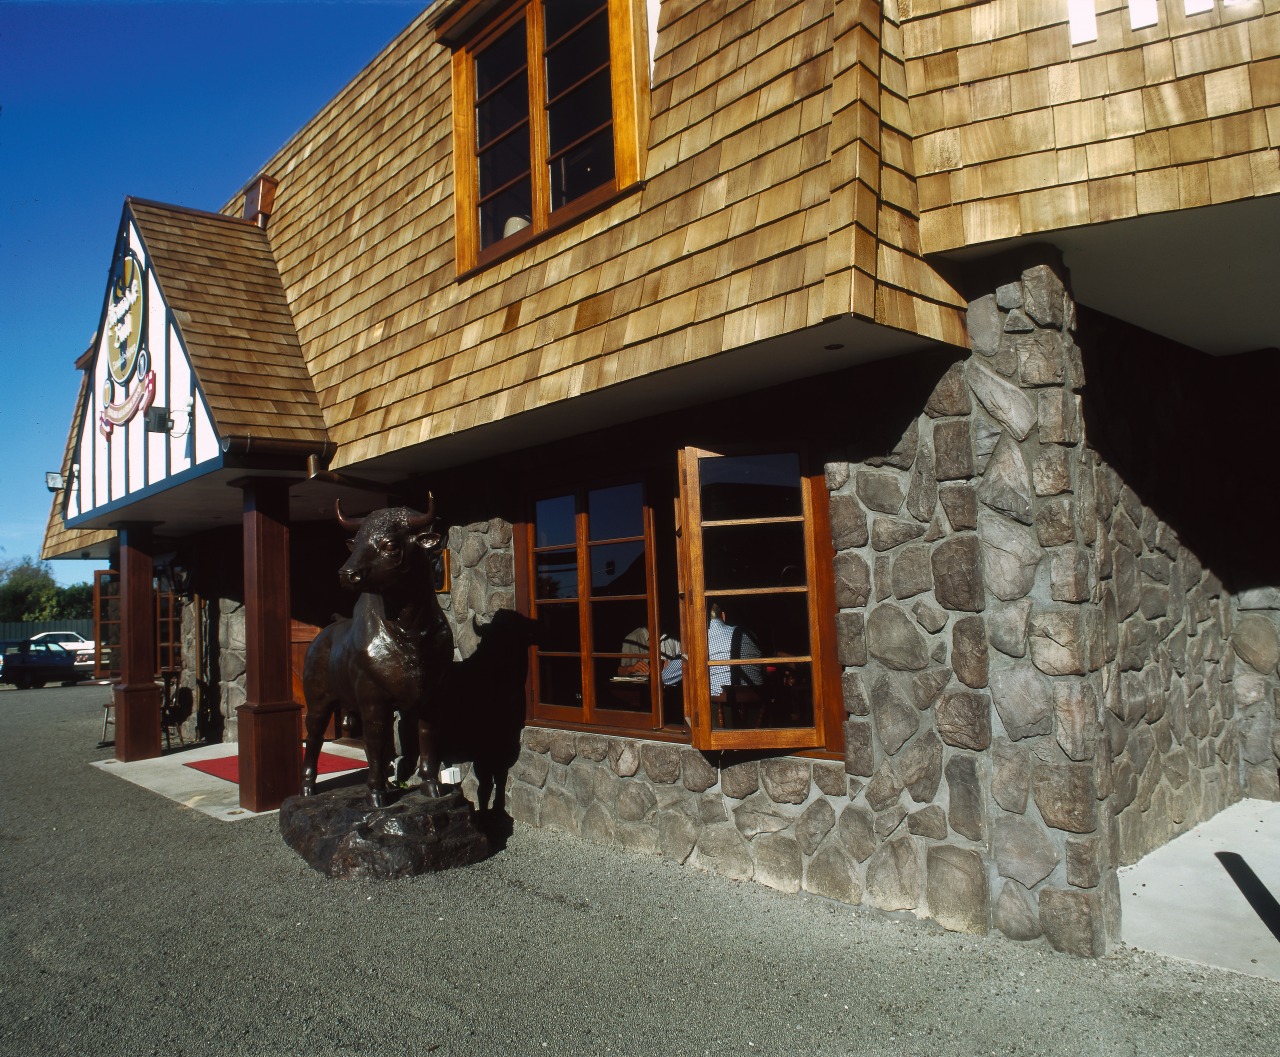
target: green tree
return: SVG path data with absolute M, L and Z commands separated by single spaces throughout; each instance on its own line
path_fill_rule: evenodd
M 65 587 L 59 587 L 58 610 L 57 615 L 58 619 L 90 619 L 93 615 L 93 587 L 91 583 L 83 582 Z
M 42 562 L 25 555 L 20 561 L 7 565 L 0 580 L 0 621 L 30 621 L 55 619 L 58 615 L 59 589 L 54 579 L 48 562 Z

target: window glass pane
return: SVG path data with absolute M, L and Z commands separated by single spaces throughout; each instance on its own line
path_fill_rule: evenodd
M 564 495 L 537 501 L 535 508 L 535 521 L 536 531 L 535 546 L 540 547 L 571 545 L 576 541 L 576 527 L 575 522 L 576 504 L 574 495 Z
M 582 708 L 581 662 L 577 657 L 552 657 L 540 656 L 538 663 L 539 685 L 539 699 L 541 703 L 557 706 Z
M 530 181 L 526 179 L 482 204 L 479 211 L 482 248 L 490 245 L 504 237 L 528 226 L 532 215 L 532 190 Z
M 800 522 L 712 526 L 703 529 L 703 560 L 705 585 L 708 591 L 753 588 L 795 587 L 805 585 L 804 525 Z
M 541 604 L 536 609 L 537 625 L 537 641 L 539 649 L 548 652 L 561 653 L 576 652 L 580 651 L 580 636 L 579 613 L 577 605 Z
M 545 36 L 548 46 L 555 44 L 565 34 L 591 16 L 592 12 L 604 12 L 607 7 L 607 0 L 544 0 L 545 22 Z
M 592 137 L 553 159 L 549 164 L 551 187 L 551 210 L 558 209 L 592 190 L 611 181 L 615 175 L 612 129 L 611 124 Z
M 593 541 L 643 536 L 644 527 L 643 507 L 644 501 L 644 487 L 639 482 L 592 490 L 588 493 L 588 513 L 590 524 L 589 539 Z
M 536 599 L 572 599 L 577 597 L 577 561 L 576 552 L 569 550 L 535 554 L 536 582 Z
M 607 13 L 601 8 L 597 15 L 562 39 L 553 38 L 552 17 L 549 9 L 546 58 L 547 91 L 549 100 L 554 100 L 569 88 L 600 67 L 607 66 L 610 60 Z M 600 5 L 582 4 L 583 9 Z
M 522 128 L 511 135 L 503 138 L 478 155 L 478 163 L 480 194 L 483 199 L 521 176 L 527 176 L 530 170 L 529 142 L 526 128 Z M 528 185 L 527 179 L 523 182 Z
M 623 655 L 611 661 L 615 670 L 621 667 L 631 668 L 636 662 L 648 659 L 649 647 L 648 608 L 645 599 L 596 602 L 591 607 L 593 653 Z M 620 672 L 614 674 L 645 674 L 637 671 Z
M 738 595 L 715 598 L 708 595 L 708 611 L 714 603 L 723 609 L 723 624 L 741 629 L 743 645 L 739 655 L 746 657 L 758 655 L 767 657 L 808 656 L 810 652 L 807 592 L 769 595 Z M 711 655 L 722 657 L 730 655 L 727 649 L 716 650 L 713 643 Z
M 763 455 L 701 458 L 698 467 L 701 489 L 702 518 L 706 521 L 801 515 L 803 511 L 801 491 L 799 457 L 794 453 L 776 453 Z
M 714 729 L 809 727 L 814 723 L 814 709 L 811 666 L 807 661 L 732 669 L 759 672 L 757 682 L 742 678 L 721 683 L 718 689 L 713 668 L 712 675 L 711 721 Z
M 652 708 L 651 684 L 647 678 L 634 679 L 618 677 L 616 673 L 616 660 L 609 658 L 594 658 L 593 665 L 595 704 L 597 709 L 649 713 Z
M 477 148 L 482 149 L 494 140 L 516 126 L 528 121 L 529 108 L 527 74 L 521 73 L 489 96 L 481 99 L 477 106 Z M 527 157 L 527 138 L 526 134 L 526 153 Z
M 612 116 L 610 74 L 605 68 L 548 106 L 549 143 L 551 155 L 554 156 L 599 128 L 611 124 Z
M 590 548 L 591 562 L 591 592 L 593 596 L 624 595 L 644 595 L 646 591 L 647 573 L 643 540 L 625 543 L 594 545 Z
M 501 36 L 476 56 L 476 88 L 478 97 L 483 97 L 513 74 L 527 65 L 526 24 L 522 18 Z

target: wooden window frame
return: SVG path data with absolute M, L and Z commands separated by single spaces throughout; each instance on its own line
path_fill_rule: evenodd
M 702 528 L 723 523 L 703 521 L 696 468 L 700 458 L 747 454 L 741 449 L 712 450 L 688 446 L 680 452 L 680 494 L 677 532 L 680 540 L 681 630 L 685 661 L 685 701 L 695 747 L 705 751 L 761 749 L 839 751 L 843 743 L 843 705 L 834 614 L 834 548 L 831 541 L 829 501 L 824 474 L 802 469 L 799 479 L 803 513 L 798 517 L 760 519 L 760 524 L 795 521 L 803 525 L 810 652 L 807 658 L 763 657 L 740 661 L 716 661 L 715 664 L 770 664 L 804 659 L 811 667 L 813 694 L 813 724 L 808 727 L 713 728 L 709 678 L 703 678 L 712 665 L 707 639 L 708 615 L 707 595 L 797 592 L 789 588 L 735 591 L 707 591 L 703 573 Z M 787 448 L 772 446 L 750 454 L 784 453 Z M 804 451 L 789 449 L 799 455 L 802 468 L 807 464 Z
M 538 546 L 536 534 L 536 502 L 562 495 L 572 495 L 575 500 L 575 539 L 573 547 L 577 564 L 577 594 L 573 602 L 578 611 L 580 673 L 583 691 L 582 707 L 548 704 L 539 700 L 540 670 L 538 660 L 544 653 L 536 642 L 530 646 L 529 683 L 529 716 L 533 720 L 555 725 L 571 725 L 603 730 L 656 731 L 663 729 L 663 701 L 661 672 L 655 536 L 651 484 L 646 473 L 592 479 L 582 483 L 544 489 L 530 503 L 530 514 L 523 526 L 524 611 L 536 622 L 538 605 L 548 602 L 537 597 L 537 555 L 567 549 L 567 545 Z M 586 497 L 590 491 L 634 483 L 643 487 L 643 539 L 645 551 L 646 609 L 649 629 L 650 708 L 648 712 L 600 708 L 595 701 L 594 664 L 599 655 L 611 655 L 616 651 L 595 649 L 592 608 L 600 596 L 592 596 L 590 548 L 616 542 L 612 539 L 591 540 Z M 547 650 L 545 656 L 572 656 Z M 619 537 L 621 541 L 637 537 Z
M 647 132 L 649 78 L 648 73 L 646 10 L 643 0 L 604 0 L 608 8 L 613 123 L 614 179 L 551 211 L 547 164 L 549 141 L 545 111 L 546 90 L 544 66 L 539 61 L 543 37 L 541 13 L 544 0 L 516 0 L 461 38 L 449 39 L 454 47 L 452 62 L 455 230 L 455 252 L 460 276 L 504 257 L 596 210 L 641 181 Z M 529 226 L 481 249 L 479 218 L 479 176 L 477 155 L 475 55 L 523 18 L 527 23 L 533 213 Z M 465 20 L 468 8 L 453 20 L 454 24 Z
M 122 621 L 118 606 L 119 592 L 119 571 L 114 569 L 96 570 L 94 577 L 95 664 L 94 677 L 98 679 L 118 679 L 120 674 L 118 666 Z M 182 599 L 178 594 L 162 591 L 153 581 L 153 592 L 156 677 L 179 675 L 182 668 Z M 111 612 L 113 599 L 117 601 L 115 616 Z

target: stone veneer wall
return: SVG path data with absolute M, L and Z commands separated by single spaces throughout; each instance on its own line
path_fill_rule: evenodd
M 971 356 L 948 369 L 892 451 L 828 461 L 839 645 L 846 713 L 844 761 L 701 751 L 677 744 L 548 728 L 526 728 L 509 781 L 507 807 L 514 818 L 768 885 L 932 918 L 947 929 L 1037 939 L 1078 955 L 1100 955 L 1119 934 L 1118 868 L 1243 795 L 1276 797 L 1276 708 L 1280 706 L 1280 592 L 1262 589 L 1233 601 L 1220 582 L 1088 442 L 1082 408 L 1084 361 L 1074 340 L 1075 306 L 1052 267 L 1037 266 L 970 304 Z M 493 521 L 451 530 L 455 577 L 450 608 L 462 658 L 475 648 L 473 625 L 514 604 L 509 525 Z
M 453 631 L 456 658 L 463 661 L 472 656 L 480 645 L 481 632 L 499 610 L 515 610 L 515 567 L 512 525 L 500 518 L 449 528 L 447 541 L 451 573 L 450 591 L 439 599 Z
M 1280 799 L 1280 634 L 1280 586 L 1243 590 L 1233 599 L 1235 616 L 1231 639 L 1234 654 L 1240 662 L 1235 671 L 1235 704 L 1240 713 L 1241 751 L 1244 770 L 1244 795 L 1261 799 Z
M 182 646 L 183 668 L 177 685 L 190 692 L 193 708 L 182 724 L 182 733 L 185 740 L 209 739 L 232 742 L 237 740 L 237 707 L 245 701 L 246 646 L 245 641 L 245 610 L 242 602 L 233 598 L 205 599 L 202 608 L 189 599 L 184 602 L 182 612 Z M 203 671 L 196 671 L 194 660 L 197 656 L 197 621 L 205 621 L 200 636 L 203 646 L 202 663 Z
M 1095 488 L 1097 523 L 1091 566 L 1100 608 L 1093 614 L 1102 627 L 1104 663 L 1094 686 L 1104 704 L 1101 740 L 1112 771 L 1103 777 L 1118 824 L 1116 864 L 1128 864 L 1241 798 L 1239 726 L 1233 722 L 1233 659 L 1228 644 L 1231 604 L 1223 585 L 1110 467 L 1100 461 L 1087 487 Z

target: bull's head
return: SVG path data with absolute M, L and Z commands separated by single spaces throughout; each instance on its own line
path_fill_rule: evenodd
M 365 517 L 352 519 L 343 515 L 339 503 L 334 504 L 338 519 L 343 528 L 356 534 L 347 544 L 352 555 L 339 571 L 339 579 L 345 587 L 363 592 L 383 593 L 394 588 L 413 588 L 416 574 L 430 575 L 428 558 L 441 544 L 441 537 L 430 530 L 434 517 L 434 498 L 432 496 L 425 514 L 406 507 L 385 508 L 374 511 Z

